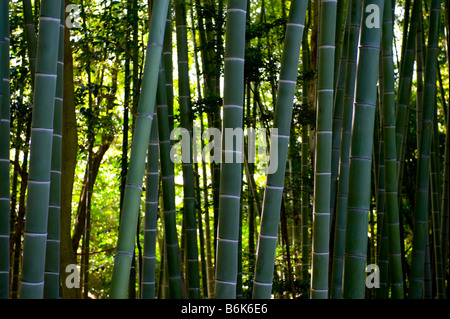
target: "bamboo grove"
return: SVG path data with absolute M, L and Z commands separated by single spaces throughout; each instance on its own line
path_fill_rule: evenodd
M 5 299 L 111 298 L 118 299 L 446 299 L 449 293 L 449 42 L 450 5 L 448 0 L 159 0 L 155 1 L 67 0 L 0 0 L 0 298 Z

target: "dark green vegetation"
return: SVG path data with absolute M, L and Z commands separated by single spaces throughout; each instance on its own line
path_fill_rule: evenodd
M 295 298 L 414 298 L 448 298 L 449 256 L 449 0 L 391 0 L 172 0 L 143 1 L 77 0 L 0 0 L 0 298 Z M 380 284 L 375 288 L 365 283 L 368 276 Z M 367 265 L 377 265 L 377 274 L 365 270 Z M 216 132 L 236 134 L 231 141 Z

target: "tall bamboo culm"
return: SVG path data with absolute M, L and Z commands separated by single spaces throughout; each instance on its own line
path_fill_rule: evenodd
M 344 251 L 343 278 L 343 287 L 342 294 L 344 299 L 363 299 L 365 295 L 365 272 L 367 253 L 367 239 L 370 205 L 373 140 L 376 104 L 377 98 L 377 84 L 378 80 L 382 14 L 384 7 L 384 0 L 365 0 L 363 4 L 363 14 L 361 22 L 361 30 L 357 70 L 350 151 L 347 214 Z
M 399 221 L 399 214 L 397 190 L 398 189 L 397 174 L 395 127 L 395 99 L 393 53 L 392 45 L 393 39 L 392 0 L 386 0 L 384 10 L 382 32 L 382 72 L 383 84 L 382 109 L 384 147 L 385 183 L 386 215 L 385 213 L 389 247 L 389 267 L 390 281 L 392 297 L 398 299 L 402 299 L 404 295 L 401 253 Z
M 262 298 L 269 299 L 271 295 L 279 219 L 284 185 L 284 181 L 292 115 L 292 108 L 296 85 L 301 44 L 308 1 L 304 0 L 293 0 L 291 4 L 289 18 L 287 23 L 285 40 L 281 65 L 274 119 L 274 127 L 279 131 L 271 133 L 271 146 L 275 141 L 277 148 L 271 148 L 271 154 L 276 151 L 277 167 L 276 172 L 268 173 L 263 202 L 260 231 L 258 241 L 255 274 L 253 285 L 253 298 L 261 299 Z
M 409 111 L 408 106 L 410 103 L 412 76 L 414 61 L 414 51 L 418 26 L 418 18 L 421 6 L 420 0 L 414 0 L 413 7 L 411 14 L 411 18 L 409 30 L 408 32 L 405 51 L 401 62 L 397 97 L 396 120 L 396 142 L 397 160 L 399 163 L 398 173 L 399 185 L 398 183 L 399 190 L 401 190 L 402 176 L 402 165 L 405 152 L 406 130 L 408 121 Z
M 241 184 L 241 172 L 243 153 L 243 142 L 242 137 L 238 136 L 237 141 L 226 141 L 224 137 L 228 131 L 237 129 L 239 134 L 239 129 L 243 128 L 244 77 L 245 35 L 247 0 L 228 0 L 227 7 L 226 42 L 224 60 L 224 85 L 222 139 L 222 161 L 220 171 L 219 210 L 218 215 L 217 243 L 216 254 L 215 297 L 219 299 L 236 299 L 236 286 L 238 267 L 239 224 L 240 212 Z
M 10 67 L 9 48 L 10 44 L 9 11 L 9 1 L 4 0 L 0 2 L 0 102 L 0 201 L 0 299 L 9 299 L 9 283 L 10 253 L 9 249 L 10 241 L 10 169 L 10 161 L 9 159 L 10 147 L 10 77 L 9 73 Z
M 149 140 L 156 100 L 156 95 L 158 83 L 159 67 L 161 61 L 162 47 L 166 23 L 166 19 L 170 0 L 154 1 L 150 30 L 140 94 L 133 137 L 128 171 L 123 202 L 116 253 L 113 272 L 110 297 L 113 298 L 126 298 L 128 289 L 129 276 L 135 241 L 142 186 L 145 169 L 145 161 Z
M 345 25 L 343 39 L 341 49 L 336 48 L 335 55 L 335 84 L 332 130 L 332 146 L 331 169 L 330 203 L 330 225 L 332 228 L 333 215 L 335 211 L 339 170 L 339 164 L 341 140 L 341 134 L 343 118 L 344 100 L 346 73 L 347 69 L 346 66 L 348 51 L 348 44 L 350 28 L 351 1 L 348 1 L 346 11 Z M 338 10 L 342 5 L 338 0 Z M 341 22 L 336 21 L 337 26 L 341 25 Z M 338 38 L 338 31 L 336 28 L 336 38 Z M 337 15 L 337 21 L 339 16 Z
M 331 174 L 332 128 L 334 87 L 333 78 L 330 74 L 334 68 L 335 40 L 336 1 L 327 1 L 321 0 L 320 5 L 318 52 L 317 108 L 316 123 L 316 138 L 314 186 L 313 221 L 312 238 L 311 283 L 310 295 L 311 299 L 328 299 L 328 294 L 329 240 L 330 234 L 330 196 Z
M 55 103 L 55 97 L 57 78 L 57 63 L 59 47 L 61 12 L 62 1 L 42 0 L 40 10 L 39 26 L 33 107 L 31 135 L 30 160 L 28 183 L 27 205 L 23 247 L 23 256 L 20 289 L 20 298 L 43 298 L 44 276 L 48 222 L 48 217 L 50 186 L 50 173 L 53 136 L 53 123 Z
M 63 94 L 63 80 L 64 58 L 64 32 L 65 28 L 64 23 L 65 7 L 61 4 L 59 43 L 57 67 L 57 80 L 55 98 L 54 122 L 53 132 L 52 153 L 50 177 L 50 192 L 48 218 L 48 227 L 47 246 L 46 261 L 44 281 L 44 298 L 49 299 L 55 299 L 59 298 L 59 292 L 60 278 L 59 274 L 60 264 L 60 224 L 61 172 L 61 157 L 62 135 L 62 116 Z
M 416 299 L 422 298 L 423 288 L 426 239 L 428 235 L 428 204 L 429 200 L 430 160 L 431 141 L 433 126 L 433 114 L 435 98 L 436 84 L 436 75 L 439 33 L 439 26 L 441 1 L 437 0 L 432 0 L 430 10 L 429 35 L 426 56 L 424 83 L 423 107 L 421 131 L 418 156 L 417 173 L 417 182 L 415 196 L 415 200 L 412 249 L 411 272 L 410 285 L 407 298 Z
M 344 101 L 342 118 L 340 154 L 339 155 L 339 175 L 337 188 L 336 203 L 335 232 L 331 284 L 331 297 L 338 299 L 342 297 L 342 286 L 343 264 L 347 206 L 348 174 L 349 168 L 349 157 L 353 108 L 353 101 L 355 88 L 356 66 L 358 51 L 358 43 L 360 30 L 361 10 L 361 1 L 357 0 L 351 0 L 349 3 L 351 12 L 350 14 L 347 56 L 346 63 L 346 77 L 344 87 Z
M 162 185 L 164 220 L 165 252 L 167 259 L 167 269 L 169 285 L 170 298 L 175 299 L 181 298 L 181 287 L 180 266 L 178 240 L 175 215 L 176 211 L 175 202 L 175 185 L 174 164 L 170 158 L 171 146 L 169 127 L 169 108 L 167 102 L 165 74 L 165 70 L 163 62 L 160 69 L 157 98 L 157 106 L 158 134 L 160 149 L 161 172 L 162 180 Z
M 150 139 L 148 147 L 147 161 L 146 184 L 145 212 L 144 227 L 143 263 L 142 264 L 141 299 L 154 299 L 156 291 L 155 275 L 156 267 L 156 250 L 157 230 L 158 208 L 159 174 L 159 147 L 158 140 L 157 123 L 155 122 L 151 129 Z M 156 112 L 153 112 L 153 118 L 156 119 Z
M 194 178 L 192 146 L 192 119 L 190 89 L 189 70 L 189 61 L 187 39 L 186 4 L 185 0 L 175 0 L 178 66 L 179 83 L 179 98 L 181 121 L 181 127 L 189 132 L 189 138 L 188 149 L 188 158 L 183 159 L 182 169 L 183 171 L 183 201 L 186 226 L 185 230 L 186 234 L 187 274 L 188 291 L 190 299 L 198 299 L 200 295 L 200 286 L 197 235 L 196 210 Z

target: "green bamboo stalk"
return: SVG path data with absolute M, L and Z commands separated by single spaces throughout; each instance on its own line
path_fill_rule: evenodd
M 424 254 L 427 232 L 427 223 L 429 179 L 429 167 L 433 118 L 436 84 L 436 73 L 439 30 L 440 0 L 433 0 L 431 3 L 429 29 L 429 36 L 426 55 L 423 108 L 422 119 L 422 130 L 420 138 L 417 172 L 417 182 L 415 196 L 414 223 L 413 228 L 413 248 L 412 255 L 410 285 L 408 293 L 408 297 L 413 299 L 422 298 L 422 293 L 424 277 Z
M 165 27 L 167 13 L 170 1 L 168 0 L 162 0 L 154 2 L 153 12 L 149 34 L 149 40 L 147 50 L 141 89 L 131 149 L 128 174 L 126 183 L 120 223 L 116 254 L 111 285 L 111 298 L 126 298 L 131 262 L 133 255 L 135 235 L 140 202 L 145 165 L 145 161 L 153 118 L 153 114 L 155 106 L 159 72 L 159 67 L 161 59 L 163 38 Z
M 50 187 L 50 171 L 53 134 L 53 121 L 57 74 L 57 63 L 59 42 L 61 7 L 62 1 L 43 0 L 41 3 L 36 66 L 34 99 L 32 122 L 30 158 L 30 165 L 28 181 L 27 209 L 24 233 L 23 252 L 23 259 L 20 290 L 20 298 L 43 298 L 46 241 L 47 237 L 48 210 Z
M 301 276 L 302 280 L 306 280 L 308 278 L 309 258 L 310 243 L 309 232 L 310 208 L 310 195 L 307 186 L 306 178 L 310 160 L 309 137 L 310 125 L 303 125 L 302 128 L 301 161 L 301 177 L 302 175 L 301 184 Z M 310 71 L 310 58 L 308 40 L 308 33 L 304 31 L 302 42 L 302 57 L 303 73 L 305 74 Z M 302 84 L 303 101 L 303 105 L 308 106 L 308 92 L 309 82 L 312 80 L 304 77 Z
M 2 1 L 0 4 L 0 101 L 0 200 L 0 299 L 9 299 L 9 293 L 10 257 L 9 245 L 10 239 L 10 162 L 9 158 L 10 148 L 10 56 L 9 58 L 10 42 L 9 11 L 9 1 Z
M 215 273 L 211 263 L 211 251 L 210 236 L 209 232 L 210 228 L 209 224 L 208 193 L 206 171 L 206 164 L 203 160 L 201 165 L 202 169 L 203 188 L 200 184 L 199 166 L 197 162 L 195 165 L 196 179 L 196 186 L 198 189 L 196 202 L 198 218 L 201 259 L 203 295 L 204 298 L 209 298 L 210 294 L 210 287 L 214 287 L 214 281 L 209 279 Z M 200 77 L 200 70 L 197 52 L 196 32 L 195 29 L 194 10 L 192 4 L 190 7 L 190 15 L 194 52 L 194 61 L 196 73 L 196 83 L 198 98 L 202 100 L 202 93 Z M 199 117 L 202 132 L 203 129 L 203 113 L 201 111 Z M 205 215 L 205 230 L 203 230 L 203 219 L 202 215 L 204 211 Z M 203 198 L 205 210 L 202 209 L 201 197 L 201 193 L 203 193 Z M 204 142 L 201 138 L 202 150 Z
M 60 278 L 59 274 L 60 262 L 60 214 L 61 182 L 61 157 L 62 135 L 62 116 L 63 94 L 63 80 L 64 56 L 65 6 L 61 5 L 59 41 L 57 68 L 57 80 L 55 98 L 53 130 L 52 152 L 50 178 L 50 193 L 48 213 L 48 228 L 47 245 L 46 262 L 44 278 L 44 298 L 55 299 L 59 298 Z
M 416 35 L 416 44 L 415 48 L 416 54 L 416 76 L 417 80 L 416 101 L 416 139 L 417 147 L 420 143 L 419 138 L 421 134 L 422 115 L 423 103 L 423 72 L 424 56 L 422 47 L 423 39 L 423 18 L 419 17 L 417 30 Z M 422 13 L 422 9 L 420 6 L 420 13 Z
M 336 6 L 336 1 L 326 1 L 322 0 L 320 11 L 319 26 L 320 30 L 318 44 L 318 69 L 317 92 L 316 138 L 314 182 L 313 227 L 311 274 L 311 284 L 310 295 L 312 299 L 328 299 L 328 292 L 329 243 L 330 231 L 330 201 L 331 167 L 332 135 L 333 102 L 334 90 L 333 77 L 329 75 L 330 70 L 334 70 Z
M 202 212 L 201 205 L 201 194 L 202 190 L 200 184 L 200 180 L 199 167 L 198 163 L 194 163 L 195 188 L 196 207 L 197 217 L 196 215 L 197 220 L 199 233 L 198 232 L 199 238 L 200 264 L 201 274 L 201 288 L 203 293 L 200 294 L 200 298 L 208 295 L 207 268 L 206 262 L 204 233 Z
M 382 97 L 383 121 L 384 156 L 385 174 L 386 218 L 386 222 L 389 246 L 389 269 L 392 299 L 402 299 L 404 295 L 400 240 L 399 225 L 399 214 L 397 190 L 398 189 L 396 153 L 395 126 L 395 105 L 394 70 L 392 50 L 393 36 L 393 25 L 391 4 L 391 0 L 386 0 L 383 17 L 382 36 L 382 47 L 383 95 Z
M 445 291 L 444 272 L 442 255 L 443 253 L 441 243 L 441 227 L 440 223 L 442 219 L 441 215 L 439 199 L 439 171 L 440 173 L 439 164 L 437 161 L 439 153 L 438 142 L 438 134 L 437 111 L 435 106 L 433 113 L 433 128 L 430 155 L 430 184 L 431 206 L 431 230 L 433 238 L 434 258 L 434 263 L 437 299 L 441 299 L 445 298 Z
M 448 253 L 449 225 L 449 198 L 450 194 L 449 187 L 449 165 L 450 167 L 449 158 L 450 154 L 449 153 L 450 144 L 449 137 L 449 131 L 450 111 L 447 112 L 446 131 L 444 159 L 444 171 L 443 178 L 441 207 L 442 211 L 441 220 L 441 243 L 443 255 L 442 257 L 443 261 L 443 269 L 447 269 L 447 263 L 449 252 Z
M 189 132 L 189 137 L 188 150 L 188 161 L 183 161 L 183 202 L 186 225 L 187 257 L 187 275 L 189 298 L 194 299 L 199 298 L 200 294 L 199 270 L 197 236 L 196 215 L 195 195 L 192 147 L 192 119 L 190 89 L 189 76 L 189 62 L 187 41 L 186 16 L 186 5 L 185 0 L 177 0 L 175 3 L 177 42 L 179 98 L 179 107 L 181 119 L 180 127 Z
M 160 149 L 161 172 L 162 180 L 163 207 L 164 215 L 165 242 L 167 261 L 168 278 L 170 294 L 170 298 L 175 299 L 181 298 L 181 285 L 180 266 L 178 240 L 175 215 L 176 211 L 175 202 L 175 186 L 174 163 L 171 161 L 170 154 L 171 145 L 169 128 L 169 114 L 165 84 L 165 69 L 162 61 L 160 69 L 157 96 L 157 107 L 158 133 Z
M 214 298 L 215 294 L 214 273 L 214 267 L 212 259 L 211 238 L 211 231 L 209 213 L 208 187 L 206 162 L 202 160 L 202 162 L 203 191 L 204 195 L 203 200 L 204 200 L 205 222 L 205 231 L 206 253 L 207 272 L 208 290 L 208 298 L 210 299 Z M 202 135 L 203 133 L 203 114 L 201 114 L 201 120 L 200 122 Z M 202 149 L 204 149 L 204 141 L 202 138 L 201 143 Z
M 22 0 L 23 9 L 24 23 L 25 36 L 27 43 L 27 50 L 29 58 L 31 77 L 32 86 L 34 87 L 34 78 L 36 67 L 37 42 L 35 30 L 35 25 L 33 19 L 33 15 L 32 11 L 31 0 Z
M 397 160 L 399 163 L 399 189 L 401 189 L 402 177 L 401 178 L 402 167 L 402 161 L 405 151 L 404 146 L 404 142 L 406 139 L 406 130 L 408 119 L 409 106 L 414 60 L 414 51 L 416 39 L 416 35 L 418 26 L 418 20 L 421 0 L 414 0 L 411 16 L 410 27 L 407 37 L 406 47 L 404 53 L 401 63 L 400 70 L 398 90 L 398 94 L 396 116 L 396 138 Z
M 377 221 L 377 225 L 380 225 L 380 229 L 376 231 L 380 232 L 380 236 L 377 242 L 379 246 L 378 255 L 378 264 L 380 271 L 380 287 L 376 290 L 376 299 L 387 299 L 389 295 L 389 264 L 388 257 L 389 253 L 387 229 L 387 218 L 384 217 L 379 221 Z
M 333 216 L 335 209 L 338 176 L 339 172 L 339 163 L 341 140 L 341 134 L 343 115 L 343 109 L 345 88 L 346 72 L 346 66 L 348 51 L 349 29 L 351 9 L 351 1 L 349 1 L 347 10 L 343 42 L 339 59 L 335 58 L 335 68 L 337 73 L 335 87 L 333 119 L 332 130 L 333 130 L 332 137 L 332 148 L 331 169 L 330 204 L 330 225 L 332 224 Z M 343 5 L 339 5 L 342 1 L 338 2 L 338 7 Z M 337 25 L 341 25 L 340 21 Z M 335 54 L 339 54 L 337 50 Z
M 236 299 L 241 299 L 243 298 L 242 279 L 242 248 L 242 198 L 241 198 L 239 223 L 238 248 L 237 276 L 236 283 Z M 242 170 L 241 173 L 242 175 Z
M 337 188 L 336 203 L 335 237 L 334 241 L 332 274 L 331 281 L 331 298 L 342 298 L 342 280 L 345 234 L 347 207 L 348 173 L 349 165 L 349 156 L 351 136 L 351 130 L 353 111 L 353 103 L 355 87 L 356 66 L 358 50 L 358 43 L 360 30 L 361 10 L 361 1 L 351 0 L 349 3 L 350 16 L 349 27 L 349 35 L 346 68 L 346 75 L 344 91 L 343 121 L 341 131 L 341 137 L 339 159 L 339 176 Z
M 141 299 L 154 299 L 156 290 L 155 281 L 156 255 L 157 224 L 158 210 L 159 173 L 159 151 L 157 126 L 155 122 L 151 129 L 150 139 L 148 147 L 147 161 L 146 184 L 145 214 L 144 229 L 144 248 L 142 270 L 141 293 Z M 153 118 L 156 118 L 156 112 L 153 113 Z
M 424 287 L 423 298 L 426 299 L 432 299 L 432 295 L 431 270 L 430 245 L 429 247 L 429 238 L 428 235 L 426 239 L 425 254 L 424 277 Z
M 242 165 L 240 159 L 242 155 L 242 145 L 232 142 L 226 144 L 225 137 L 227 130 L 243 129 L 244 75 L 244 61 L 247 0 L 228 0 L 227 7 L 226 41 L 225 52 L 223 116 L 222 143 L 222 161 L 220 171 L 220 183 L 217 240 L 215 286 L 215 296 L 220 299 L 229 298 L 236 299 L 236 282 L 237 278 L 239 230 L 241 183 L 240 174 Z M 224 160 L 232 155 L 232 160 Z
M 349 1 L 347 0 L 337 1 L 336 17 L 335 38 L 335 66 L 337 66 L 341 63 L 342 53 L 346 46 L 344 42 L 345 42 L 345 33 L 346 31 L 349 11 L 347 10 L 349 5 Z M 336 95 L 339 79 L 338 81 L 340 69 L 339 67 L 335 67 L 334 72 L 334 85 L 335 93 Z
M 404 173 L 405 159 L 407 140 L 407 132 L 409 113 L 409 108 L 411 93 L 411 88 L 413 72 L 414 56 L 414 49 L 418 34 L 423 31 L 419 29 L 422 22 L 422 1 L 414 1 L 411 17 L 410 28 L 407 36 L 406 47 L 402 52 L 403 57 L 401 62 L 398 88 L 398 92 L 396 116 L 396 139 L 398 170 L 398 184 L 399 200 L 400 202 Z M 418 80 L 418 89 L 420 88 L 421 80 Z M 419 94 L 416 99 L 420 97 L 420 91 L 418 91 Z M 419 108 L 419 117 L 421 116 L 420 113 L 421 108 Z M 420 121 L 418 127 L 421 131 Z M 418 139 L 418 145 L 421 143 Z
M 370 206 L 373 140 L 375 113 L 377 94 L 377 87 L 381 32 L 380 21 L 384 6 L 384 0 L 365 0 L 363 4 L 363 11 L 356 82 L 351 141 L 348 192 L 347 220 L 345 237 L 343 287 L 342 294 L 343 298 L 348 299 L 352 298 L 363 299 L 365 295 L 365 270 L 367 251 L 367 241 L 368 221 Z M 378 27 L 370 26 L 370 22 L 378 23 Z
M 301 208 L 301 278 L 305 281 L 308 277 L 309 260 L 310 242 L 309 230 L 310 210 L 310 196 L 309 192 L 306 188 L 306 183 L 302 181 Z M 302 139 L 301 150 L 302 154 L 301 161 L 301 168 L 303 180 L 307 177 L 306 173 L 309 166 L 309 158 L 308 156 L 310 151 L 309 148 L 308 138 L 309 138 L 308 126 L 304 126 L 302 129 Z
M 171 132 L 174 128 L 173 105 L 174 96 L 173 77 L 173 56 L 172 52 L 173 46 L 173 38 L 172 34 L 173 32 L 171 3 L 167 14 L 165 31 L 163 47 L 163 57 L 165 68 L 165 76 L 166 82 L 165 86 L 166 88 L 169 117 L 169 126 Z
M 16 240 L 14 247 L 14 265 L 12 277 L 11 296 L 12 299 L 17 299 L 19 290 L 19 279 L 20 263 L 22 252 L 22 243 L 20 240 Z M 18 224 L 16 228 L 14 236 L 17 238 L 21 237 L 24 223 L 25 207 L 25 203 L 26 183 L 22 180 L 20 188 L 20 192 L 18 212 Z M 31 132 L 31 117 L 27 118 L 26 130 L 25 145 L 29 145 Z M 28 147 L 23 153 L 22 158 L 22 165 L 21 167 L 23 172 L 27 171 L 28 165 L 28 155 L 29 151 Z
M 274 128 L 277 132 L 271 134 L 271 139 L 276 139 L 277 147 L 270 152 L 275 152 L 278 160 L 276 172 L 268 173 L 264 195 L 258 244 L 253 287 L 253 298 L 262 299 L 269 299 L 272 291 L 272 285 L 276 245 L 281 204 L 284 185 L 285 173 L 292 115 L 292 108 L 295 91 L 301 44 L 307 7 L 307 0 L 295 0 L 291 2 L 291 7 L 287 24 L 278 88 L 274 119 Z

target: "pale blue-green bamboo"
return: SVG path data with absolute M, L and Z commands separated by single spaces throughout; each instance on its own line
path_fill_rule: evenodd
M 365 287 L 366 271 L 368 222 L 371 199 L 371 183 L 373 140 L 376 104 L 377 98 L 377 84 L 378 80 L 382 14 L 384 7 L 384 0 L 365 0 L 362 5 L 363 10 L 357 70 L 350 151 L 350 158 L 346 230 L 345 234 L 343 286 L 342 295 L 344 299 L 363 299 L 365 295 Z
M 345 233 L 347 206 L 348 174 L 351 131 L 356 70 L 356 66 L 358 51 L 358 42 L 360 30 L 361 10 L 361 1 L 357 0 L 349 1 L 350 8 L 349 34 L 346 64 L 346 76 L 344 88 L 344 96 L 341 132 L 337 133 L 341 135 L 340 143 L 339 162 L 339 176 L 337 188 L 336 201 L 335 235 L 334 242 L 332 271 L 331 284 L 331 297 L 338 299 L 342 297 L 342 285 L 343 263 Z
M 336 10 L 337 1 L 328 1 L 322 0 L 320 3 L 319 26 L 320 32 L 318 42 L 318 69 L 317 90 L 316 137 L 314 180 L 313 227 L 311 273 L 311 280 L 310 297 L 313 299 L 328 299 L 329 240 L 330 234 L 330 198 L 331 176 L 332 130 L 334 85 L 333 80 L 335 45 L 335 32 Z
M 215 297 L 221 299 L 236 299 L 236 289 L 238 261 L 239 223 L 240 213 L 241 186 L 242 152 L 242 144 L 234 143 L 225 143 L 226 131 L 238 130 L 243 128 L 244 75 L 245 35 L 247 0 L 227 0 L 227 14 L 224 77 L 224 86 L 222 138 L 222 161 L 220 171 L 220 180 L 219 203 L 217 238 L 215 286 Z M 227 159 L 231 154 L 232 160 Z
M 33 107 L 30 154 L 30 163 L 28 180 L 27 206 L 24 233 L 22 266 L 20 290 L 20 298 L 43 298 L 44 274 L 46 254 L 46 245 L 48 225 L 48 211 L 50 188 L 50 173 L 53 138 L 53 124 L 57 74 L 57 63 L 60 34 L 60 21 L 62 1 L 48 0 L 42 0 L 40 10 L 39 26 Z
M 149 140 L 156 100 L 156 94 L 158 85 L 159 67 L 161 59 L 163 41 L 167 14 L 170 0 L 159 0 L 154 3 L 147 49 L 140 95 L 132 143 L 128 174 L 126 183 L 118 237 L 116 254 L 111 285 L 111 298 L 126 298 L 128 289 L 129 276 L 134 247 L 138 216 L 142 191 L 142 186 L 145 169 L 145 161 Z
M 61 182 L 61 164 L 62 130 L 63 82 L 64 56 L 64 19 L 65 11 L 64 5 L 61 5 L 59 42 L 57 68 L 57 80 L 55 97 L 52 151 L 50 178 L 50 196 L 49 200 L 47 248 L 44 281 L 44 298 L 49 299 L 55 299 L 59 298 L 60 286 L 60 277 L 59 273 L 60 263 L 60 214 Z
M 308 0 L 294 0 L 291 4 L 289 17 L 286 28 L 286 33 L 275 110 L 274 128 L 278 131 L 271 134 L 271 139 L 277 139 L 276 144 L 271 144 L 271 158 L 276 152 L 277 166 L 276 172 L 268 173 L 263 202 L 260 231 L 258 238 L 258 244 L 255 271 L 255 276 L 253 284 L 253 298 L 263 298 L 267 299 L 271 296 L 278 228 L 283 190 L 291 123 L 293 102 L 295 91 L 301 45 Z

